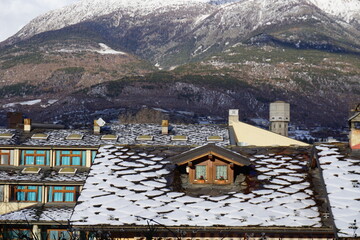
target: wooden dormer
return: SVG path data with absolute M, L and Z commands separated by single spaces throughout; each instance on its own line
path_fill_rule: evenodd
M 189 183 L 196 184 L 230 184 L 234 182 L 234 166 L 246 166 L 250 165 L 249 159 L 237 153 L 221 147 L 219 147 L 214 144 L 207 144 L 207 145 L 197 148 L 179 155 L 170 159 L 178 166 L 186 166 L 186 171 L 189 177 Z

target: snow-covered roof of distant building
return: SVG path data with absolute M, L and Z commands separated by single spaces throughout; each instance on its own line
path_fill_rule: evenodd
M 331 209 L 335 222 L 336 227 L 339 231 L 339 237 L 354 237 L 355 234 L 359 235 L 360 231 L 360 159 L 356 159 L 352 157 L 345 157 L 336 143 L 332 144 L 323 144 L 316 147 L 318 151 L 318 157 L 330 203 Z

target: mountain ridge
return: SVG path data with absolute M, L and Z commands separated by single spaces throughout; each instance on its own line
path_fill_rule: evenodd
M 223 114 L 223 109 L 234 108 L 245 109 L 245 117 L 253 114 L 266 118 L 266 106 L 268 102 L 281 99 L 290 102 L 298 112 L 298 124 L 324 124 L 339 126 L 346 122 L 347 108 L 360 97 L 359 77 L 360 73 L 360 32 L 356 14 L 343 15 L 341 8 L 335 9 L 336 4 L 345 1 L 356 9 L 356 0 L 331 0 L 326 3 L 319 0 L 268 0 L 212 1 L 198 0 L 167 1 L 151 0 L 140 6 L 140 1 L 133 1 L 130 6 L 118 6 L 122 1 L 86 1 L 49 13 L 35 19 L 16 35 L 1 44 L 0 53 L 0 105 L 7 101 L 22 102 L 20 98 L 55 97 L 63 100 L 59 109 L 87 109 L 84 114 L 90 114 L 94 101 L 100 106 L 109 107 L 108 102 L 131 108 L 143 105 L 197 111 L 205 110 L 214 114 Z M 52 108 L 37 108 L 37 112 L 49 112 Z M 65 19 L 69 21 L 65 27 L 57 24 Z M 88 10 L 93 3 L 96 11 Z M 323 10 L 312 4 L 316 1 Z M 100 10 L 112 4 L 105 12 Z M 84 98 L 84 94 L 95 98 Z M 58 111 L 59 116 L 66 113 Z M 168 75 L 161 75 L 164 70 Z

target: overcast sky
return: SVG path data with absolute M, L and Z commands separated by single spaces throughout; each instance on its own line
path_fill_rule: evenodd
M 80 0 L 0 0 L 0 42 L 6 39 L 14 34 L 18 31 L 24 26 L 31 20 L 37 16 L 50 10 L 56 9 L 75 2 Z

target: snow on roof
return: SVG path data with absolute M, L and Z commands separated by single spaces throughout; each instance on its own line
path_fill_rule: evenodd
M 114 226 L 129 225 L 146 225 L 148 219 L 167 226 L 210 226 L 223 225 L 236 227 L 249 226 L 322 227 L 320 214 L 315 202 L 313 192 L 308 181 L 305 160 L 294 158 L 285 160 L 280 156 L 258 156 L 253 162 L 263 179 L 263 189 L 254 190 L 250 193 L 236 192 L 229 192 L 219 196 L 210 196 L 204 195 L 199 197 L 189 196 L 182 192 L 175 192 L 172 188 L 172 172 L 174 165 L 165 159 L 119 146 L 105 146 L 100 148 L 73 213 L 71 221 L 74 225 L 110 225 Z M 286 167 L 297 165 L 299 169 L 290 169 Z M 272 163 L 272 168 L 268 168 L 270 158 Z M 125 154 L 128 158 L 119 158 Z M 285 173 L 281 169 L 288 169 Z M 155 170 L 150 167 L 157 166 Z M 139 158 L 129 158 L 135 156 Z
M 14 145 L 18 143 L 19 138 L 16 133 L 17 133 L 16 130 L 10 129 L 0 129 L 0 145 Z
M 17 224 L 22 222 L 26 222 L 26 223 L 35 221 L 36 222 L 42 221 L 45 222 L 50 222 L 53 224 L 61 222 L 67 222 L 70 218 L 74 207 L 67 206 L 59 207 L 52 207 L 34 206 L 36 207 L 31 207 L 12 212 L 6 214 L 0 215 L 0 221 L 13 222 Z
M 23 174 L 22 171 L 25 167 L 2 167 L 0 171 L 0 182 L 7 182 L 11 181 L 22 182 L 31 182 L 35 183 L 52 182 L 76 182 L 83 183 L 87 177 L 88 173 L 85 169 L 78 171 L 74 174 L 59 174 L 57 170 L 53 170 L 49 168 L 42 168 L 38 174 Z
M 346 158 L 342 155 L 340 155 L 339 150 L 335 145 L 321 145 L 316 147 L 318 151 L 319 161 L 330 203 L 332 213 L 334 217 L 336 226 L 339 230 L 338 237 L 352 237 L 355 233 L 359 234 L 359 230 L 354 227 L 359 227 L 360 221 L 360 160 Z
M 187 136 L 188 140 L 186 141 L 171 141 L 171 135 L 161 135 L 161 125 L 153 124 L 112 124 L 114 125 L 109 125 L 111 129 L 110 131 L 112 135 L 118 136 L 118 140 L 107 140 L 101 139 L 102 135 L 94 135 L 91 131 L 81 130 L 49 130 L 42 133 L 49 135 L 48 139 L 34 139 L 28 138 L 21 144 L 35 146 L 39 145 L 44 146 L 96 146 L 110 144 L 127 144 L 131 145 L 135 144 L 150 145 L 203 145 L 210 142 L 206 139 L 210 136 L 216 135 L 222 137 L 223 141 L 216 142 L 216 145 L 222 146 L 229 145 L 229 136 L 227 127 L 219 125 L 171 125 L 173 135 L 182 135 Z M 76 134 L 83 135 L 83 138 L 79 140 L 65 138 L 70 134 Z M 147 135 L 155 137 L 151 141 L 141 140 L 136 140 L 138 136 L 142 136 Z M 103 134 L 108 136 L 108 132 Z

